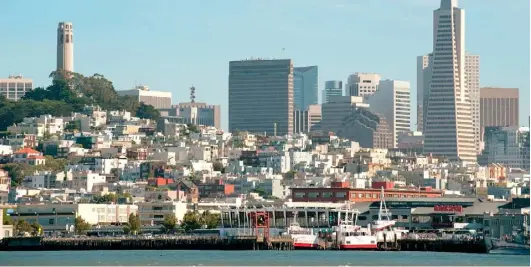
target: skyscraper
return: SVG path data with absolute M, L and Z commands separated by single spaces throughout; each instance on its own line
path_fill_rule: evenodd
M 466 87 L 468 90 L 471 103 L 471 111 L 474 130 L 474 135 L 477 153 L 481 153 L 479 149 L 481 137 L 480 125 L 479 96 L 480 72 L 480 59 L 479 55 L 476 55 L 465 53 L 465 67 Z M 433 54 L 429 54 L 417 57 L 417 130 L 422 132 L 424 129 L 424 118 L 427 108 L 427 102 L 429 98 L 429 93 L 431 82 Z
M 341 81 L 334 80 L 332 81 L 326 81 L 325 84 L 325 88 L 323 91 L 322 99 L 322 103 L 328 103 L 331 96 L 343 96 L 343 82 Z
M 480 56 L 466 53 L 465 58 L 465 64 L 466 84 L 469 94 L 471 105 L 471 110 L 472 122 L 474 130 L 474 142 L 476 146 L 476 154 L 481 153 L 481 138 L 480 115 Z
M 379 74 L 371 73 L 359 73 L 357 72 L 349 76 L 346 88 L 346 96 L 367 96 L 371 95 L 378 90 L 378 86 L 381 78 Z
M 68 22 L 60 22 L 58 26 L 57 33 L 57 70 L 62 70 L 72 72 L 74 71 L 74 57 L 73 36 L 73 32 L 72 23 Z
M 294 98 L 293 87 L 293 65 L 291 59 L 275 60 L 253 60 L 231 61 L 229 64 L 229 131 L 233 132 L 238 130 L 256 133 L 265 133 L 268 135 L 284 135 L 293 133 Z
M 430 63 L 433 59 L 433 54 L 429 54 L 417 57 L 417 130 L 423 133 L 424 129 L 424 117 L 426 113 L 429 90 L 431 82 L 431 63 Z
M 385 118 L 390 128 L 393 137 L 392 140 L 392 146 L 396 148 L 399 134 L 403 132 L 409 132 L 411 127 L 410 116 L 411 107 L 410 98 L 410 84 L 408 81 L 388 80 L 382 80 L 379 84 L 379 89 L 372 95 L 367 98 L 366 103 L 370 105 L 369 109 L 379 114 Z
M 295 67 L 293 71 L 294 79 L 294 106 L 295 110 L 307 110 L 309 105 L 318 104 L 318 66 L 309 66 L 307 67 Z
M 511 126 L 519 126 L 519 92 L 518 88 L 497 88 L 487 87 L 480 89 L 480 114 L 481 128 L 483 133 L 484 127 L 498 126 L 502 127 Z
M 457 0 L 441 0 L 440 8 L 434 11 L 433 38 L 433 60 L 427 111 L 424 124 L 425 138 L 424 152 L 446 157 L 452 161 L 460 161 L 465 164 L 476 163 L 477 157 L 474 130 L 471 112 L 471 103 L 469 93 L 466 87 L 467 83 L 465 69 L 466 58 L 465 47 L 465 11 L 457 7 Z

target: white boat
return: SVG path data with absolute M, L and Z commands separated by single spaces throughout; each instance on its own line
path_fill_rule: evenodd
M 290 235 L 294 242 L 294 248 L 297 249 L 310 249 L 310 248 L 314 249 L 318 247 L 318 235 L 314 233 L 313 229 L 301 227 L 297 220 L 296 222 L 297 218 L 295 214 L 294 220 L 287 229 L 287 234 Z
M 370 250 L 377 249 L 377 241 L 376 236 L 372 235 L 370 228 L 363 228 L 357 225 L 357 221 L 358 211 L 345 210 L 338 212 L 339 221 L 338 222 L 338 226 L 334 227 L 336 238 L 340 250 Z M 343 212 L 345 215 L 344 220 L 341 219 Z

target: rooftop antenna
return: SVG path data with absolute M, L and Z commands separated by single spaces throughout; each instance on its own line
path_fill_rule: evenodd
M 190 99 L 191 103 L 195 103 L 195 88 L 192 84 L 192 87 L 190 87 Z

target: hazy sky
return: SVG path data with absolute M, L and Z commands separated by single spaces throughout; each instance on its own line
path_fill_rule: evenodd
M 50 82 L 47 75 L 56 68 L 56 29 L 59 21 L 73 22 L 74 34 L 75 71 L 88 76 L 98 72 L 113 81 L 116 90 L 130 89 L 137 84 L 146 84 L 153 90 L 172 91 L 174 103 L 189 101 L 189 86 L 196 86 L 197 101 L 222 105 L 222 125 L 227 128 L 228 82 L 228 61 L 251 57 L 278 58 L 292 58 L 296 66 L 319 65 L 319 91 L 323 89 L 325 80 L 346 80 L 349 74 L 356 72 L 378 72 L 385 78 L 411 81 L 412 95 L 412 128 L 416 122 L 416 56 L 432 51 L 432 11 L 439 7 L 439 0 L 191 0 L 100 0 L 80 1 L 58 0 L 1 0 L 0 5 L 0 78 L 13 74 L 21 74 L 34 80 L 36 86 L 47 86 Z M 459 5 L 466 11 L 466 46 L 468 51 L 481 56 L 481 86 L 516 87 L 520 89 L 520 124 L 527 125 L 529 113 L 529 39 L 529 0 L 460 0 Z

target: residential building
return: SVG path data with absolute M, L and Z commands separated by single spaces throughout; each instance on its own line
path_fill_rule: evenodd
M 73 30 L 73 26 L 71 22 L 61 22 L 58 24 L 57 35 L 57 70 L 62 70 L 70 72 L 74 72 L 74 59 Z
M 2 95 L 8 100 L 17 101 L 21 99 L 25 94 L 33 89 L 33 81 L 29 78 L 25 78 L 21 75 L 10 75 L 7 79 L 3 78 L 0 78 L 0 95 Z
M 131 96 L 140 102 L 142 102 L 147 105 L 151 105 L 157 109 L 165 109 L 170 108 L 172 100 L 172 93 L 170 92 L 154 91 L 150 90 L 148 86 L 138 86 L 130 90 L 125 90 L 117 91 L 117 94 L 121 96 Z
M 451 161 L 461 161 L 464 165 L 476 163 L 476 148 L 469 92 L 466 87 L 466 78 L 465 65 L 466 61 L 465 40 L 464 10 L 457 7 L 457 1 L 442 0 L 440 8 L 434 11 L 433 54 L 433 63 L 427 112 L 425 117 L 425 135 L 424 152 L 437 156 L 447 157 Z
M 14 236 L 14 229 L 13 225 L 4 225 L 4 219 L 3 221 L 4 212 L 3 208 L 0 208 L 0 240 L 4 239 L 2 238 L 7 238 L 13 236 Z
M 293 64 L 291 59 L 275 60 L 258 60 L 230 61 L 229 66 L 229 132 L 242 131 L 246 131 L 270 135 L 284 135 L 293 133 L 293 120 L 294 104 L 293 81 Z
M 221 128 L 221 114 L 220 105 L 212 105 L 204 103 L 194 102 L 190 102 L 186 103 L 180 103 L 176 105 L 172 105 L 170 109 L 160 109 L 161 113 L 167 112 L 164 116 L 175 117 L 179 117 L 182 119 L 178 122 L 185 124 L 190 124 L 208 126 L 213 126 L 217 128 Z
M 410 111 L 411 107 L 410 96 L 410 83 L 406 81 L 388 80 L 382 80 L 379 84 L 379 90 L 370 96 L 366 102 L 370 105 L 371 110 L 385 117 L 393 136 L 393 147 L 397 147 L 397 142 L 399 134 L 403 132 L 409 132 L 411 127 L 410 122 Z
M 42 154 L 42 153 L 33 149 L 29 148 L 23 148 L 14 152 L 13 161 L 13 162 L 18 163 L 26 163 L 33 166 L 38 165 L 44 165 L 45 163 L 45 159 Z
M 480 116 L 481 140 L 483 140 L 484 128 L 486 127 L 497 126 L 502 127 L 519 126 L 519 88 L 503 88 L 485 87 L 480 89 Z
M 379 84 L 381 77 L 379 74 L 371 73 L 362 73 L 356 72 L 348 77 L 348 81 L 346 87 L 346 96 L 367 96 L 371 95 L 378 90 Z
M 328 103 L 331 96 L 343 96 L 343 81 L 333 80 L 331 81 L 326 81 L 325 84 L 325 89 L 323 90 L 322 97 L 322 103 Z
M 525 127 L 518 127 L 512 126 L 510 127 L 486 127 L 484 139 L 485 147 L 482 154 L 478 156 L 478 160 L 481 165 L 487 165 L 493 163 L 498 163 L 510 168 L 518 168 L 530 171 L 530 157 L 529 128 Z
M 294 67 L 293 72 L 294 103 L 294 110 L 307 110 L 308 106 L 311 105 L 318 104 L 318 66 L 309 66 L 307 67 Z

